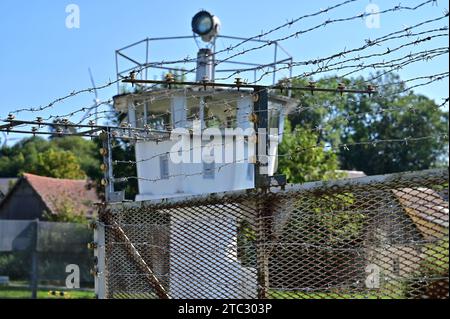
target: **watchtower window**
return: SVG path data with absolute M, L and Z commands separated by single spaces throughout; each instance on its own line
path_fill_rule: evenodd
M 253 180 L 254 176 L 254 165 L 249 163 L 247 165 L 247 180 Z
M 171 130 L 171 114 L 169 105 L 167 100 L 162 100 L 158 101 L 149 102 L 145 103 L 146 107 L 146 111 L 145 113 L 146 119 L 146 123 L 150 129 L 161 130 Z
M 186 122 L 188 127 L 191 128 L 193 127 L 193 121 L 202 119 L 201 118 L 201 112 L 200 108 L 201 102 L 199 97 L 188 97 L 186 100 L 186 114 L 187 120 Z
M 231 116 L 227 116 L 226 119 L 225 127 L 228 128 L 234 128 L 235 126 L 236 120 L 235 122 L 235 117 L 234 117 L 230 115 Z
M 163 179 L 169 179 L 169 162 L 168 155 L 166 154 L 160 156 L 160 178 Z
M 209 163 L 203 162 L 203 178 L 206 179 L 214 179 L 215 177 L 215 162 Z
M 237 101 L 236 97 L 232 98 L 223 94 L 219 94 L 212 96 L 208 96 L 204 98 L 204 116 L 206 127 L 229 128 L 236 128 L 237 124 L 236 118 L 237 110 Z
M 136 123 L 136 127 L 141 128 L 143 128 L 146 123 L 146 110 L 145 103 L 139 102 L 140 101 L 135 101 L 134 106 L 135 104 L 135 111 Z
M 269 112 L 269 128 L 279 128 L 281 123 L 280 122 L 280 113 L 282 108 L 281 104 L 275 103 L 272 102 L 269 109 L 268 114 Z
M 135 100 L 133 110 L 134 116 L 130 118 L 130 124 L 139 128 L 144 128 L 146 124 L 150 129 L 161 130 L 171 130 L 171 113 L 166 101 L 166 103 L 156 102 L 150 102 L 146 100 Z

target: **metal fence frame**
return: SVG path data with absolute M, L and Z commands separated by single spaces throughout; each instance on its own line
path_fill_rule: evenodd
M 14 269 L 20 276 L 20 280 L 29 282 L 30 297 L 36 300 L 39 287 L 53 287 L 56 283 L 59 288 L 65 289 L 68 274 L 66 266 L 71 265 L 78 266 L 79 281 L 90 286 L 94 281 L 89 273 L 92 265 L 92 258 L 87 246 L 92 240 L 92 234 L 86 225 L 81 224 L 39 221 L 40 220 L 0 220 L 0 256 L 4 253 L 9 255 L 27 269 Z M 10 273 L 6 272 L 0 275 L 11 277 Z M 8 265 L 7 269 L 13 267 Z
M 146 38 L 116 50 L 115 52 L 116 68 L 116 76 L 117 80 L 126 79 L 131 71 L 140 71 L 141 80 L 149 80 L 148 75 L 148 69 L 158 69 L 170 72 L 194 73 L 197 71 L 188 71 L 175 65 L 174 63 L 157 61 L 150 61 L 150 52 L 152 43 L 159 41 L 181 40 L 192 39 L 194 42 L 197 38 L 196 34 L 188 36 L 180 36 L 164 37 Z M 237 40 L 252 43 L 262 43 L 268 45 L 273 45 L 273 60 L 264 64 L 259 64 L 239 61 L 235 59 L 228 59 L 222 62 L 218 61 L 220 63 L 242 66 L 241 68 L 235 68 L 231 67 L 222 69 L 216 67 L 214 72 L 221 73 L 243 72 L 254 71 L 254 80 L 257 81 L 256 73 L 265 68 L 269 68 L 273 71 L 272 80 L 273 86 L 276 81 L 277 68 L 281 64 L 288 64 L 289 77 L 292 77 L 292 65 L 293 59 L 291 55 L 282 47 L 278 41 L 274 41 L 261 39 L 251 39 L 233 36 L 218 35 L 216 39 L 222 39 Z M 126 51 L 140 46 L 145 46 L 145 53 L 142 60 L 138 60 L 129 56 Z M 123 69 L 120 66 L 120 62 L 124 60 L 132 64 L 134 67 Z M 180 60 L 179 62 L 183 64 L 188 62 L 196 66 L 196 60 L 189 61 Z M 214 40 L 213 48 L 213 52 L 216 53 L 216 46 Z M 120 87 L 118 82 L 117 87 L 118 94 L 120 92 Z M 286 57 L 279 58 L 282 53 Z
M 277 277 L 273 269 L 275 261 L 270 252 L 285 249 L 276 241 L 285 236 L 290 237 L 289 233 L 276 234 L 276 227 L 284 217 L 279 214 L 277 222 L 272 212 L 283 205 L 293 205 L 292 196 L 308 198 L 313 197 L 329 199 L 327 194 L 338 197 L 349 192 L 359 192 L 360 201 L 371 201 L 371 191 L 374 199 L 382 201 L 387 189 L 389 193 L 399 187 L 403 190 L 409 187 L 408 199 L 419 202 L 429 195 L 424 189 L 430 185 L 440 185 L 447 198 L 441 211 L 447 214 L 446 231 L 439 231 L 440 240 L 448 241 L 448 169 L 434 169 L 417 172 L 411 172 L 333 181 L 307 183 L 300 185 L 288 185 L 283 188 L 259 189 L 180 197 L 141 202 L 109 204 L 102 210 L 97 228 L 106 235 L 101 254 L 105 254 L 105 262 L 100 264 L 98 270 L 101 286 L 99 297 L 116 298 L 216 298 L 274 298 L 273 288 L 269 282 Z M 254 218 L 251 228 L 255 230 L 255 252 L 251 253 L 254 272 L 243 267 L 232 270 L 227 269 L 237 267 L 224 264 L 225 257 L 214 262 L 202 268 L 198 265 L 204 256 L 202 245 L 210 245 L 198 238 L 203 236 L 213 243 L 207 249 L 213 249 L 215 244 L 221 245 L 211 233 L 216 232 L 230 238 L 235 235 L 232 224 L 217 220 L 229 217 L 236 218 L 243 214 Z M 146 216 L 162 216 L 169 215 L 170 238 L 164 243 L 167 254 L 177 255 L 175 248 L 185 249 L 188 253 L 179 255 L 180 260 L 170 259 L 168 275 L 163 275 L 152 270 L 155 256 L 159 258 L 160 254 L 148 256 L 150 245 L 160 249 L 162 245 L 151 242 L 139 242 L 138 238 L 148 239 L 152 232 L 150 228 L 144 228 L 149 224 Z M 123 280 L 123 291 L 115 295 L 114 291 L 114 270 L 110 267 L 116 267 L 122 260 L 116 255 L 118 244 L 125 248 L 128 260 L 132 260 L 135 266 L 135 273 Z M 205 292 L 205 286 L 193 284 L 199 277 L 194 274 L 190 284 L 183 281 L 188 274 L 188 267 L 196 267 L 212 281 L 217 280 L 217 289 Z M 283 255 L 279 258 L 278 263 L 285 261 L 294 264 L 284 267 L 279 266 L 278 271 L 282 273 L 277 280 L 282 283 L 302 272 L 301 268 L 294 265 L 296 261 Z M 403 264 L 405 258 L 416 258 L 415 263 L 423 262 L 423 257 L 412 256 L 410 246 L 419 245 L 426 248 L 428 241 L 418 241 L 409 237 L 398 250 Z M 242 279 L 231 278 L 237 274 L 242 274 L 248 287 L 252 286 L 251 282 L 256 278 L 257 284 L 252 293 L 245 291 L 242 285 L 233 290 L 226 285 L 240 285 L 236 281 Z M 385 263 L 386 254 L 393 254 L 392 250 L 386 248 L 371 248 L 370 253 Z M 353 249 L 356 257 L 361 251 L 369 251 L 364 245 L 356 248 L 344 245 L 332 248 L 344 252 Z M 399 298 L 392 292 L 373 295 L 362 289 L 361 294 L 368 298 L 376 296 L 380 298 Z M 409 227 L 406 232 L 412 232 L 411 223 L 397 217 L 394 232 L 400 227 Z M 175 289 L 173 272 L 178 273 L 178 280 L 191 287 L 192 292 L 179 287 Z M 366 214 L 375 220 L 379 214 L 387 214 L 373 210 L 369 207 L 364 210 L 354 212 Z M 348 281 L 361 281 L 350 276 L 361 276 L 350 270 L 348 275 L 343 275 L 335 284 L 349 276 Z M 307 245 L 304 238 L 294 237 L 299 241 L 288 244 L 315 248 Z M 282 299 L 292 297 L 292 293 L 282 293 L 283 286 L 277 292 Z M 191 226 L 185 227 L 180 216 L 189 216 Z M 187 238 L 177 234 L 189 231 L 197 235 Z M 342 258 L 349 264 L 357 261 L 344 254 Z M 350 298 L 348 294 L 336 293 L 335 298 Z M 128 222 L 131 220 L 140 224 L 139 232 L 132 229 L 137 226 Z M 212 274 L 214 267 L 216 272 L 222 272 L 223 279 Z M 145 278 L 147 287 L 140 285 L 139 278 Z M 171 288 L 167 283 L 164 276 L 172 278 Z M 448 253 L 445 257 L 440 257 L 448 267 Z M 376 192 L 376 187 L 385 188 L 384 193 Z M 135 292 L 127 293 L 127 289 L 135 289 L 135 285 L 139 286 Z M 198 216 L 209 219 L 208 223 L 201 221 Z M 153 290 L 152 294 L 140 294 L 148 290 Z M 121 271 L 127 271 L 126 266 L 121 265 Z M 448 294 L 448 277 L 447 286 L 442 288 Z M 192 258 L 189 254 L 197 254 L 197 259 Z M 309 284 L 317 279 L 309 278 Z M 319 293 L 315 297 L 325 297 Z M 370 273 L 371 269 L 364 269 L 365 271 Z M 321 280 L 326 282 L 327 278 Z

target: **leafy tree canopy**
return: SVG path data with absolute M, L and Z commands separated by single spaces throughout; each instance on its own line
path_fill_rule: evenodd
M 88 176 L 94 179 L 100 175 L 99 168 L 100 162 L 96 155 L 97 151 L 97 146 L 92 141 L 86 140 L 80 137 L 72 137 L 54 138 L 50 140 L 46 140 L 38 137 L 33 137 L 22 140 L 13 146 L 9 147 L 6 146 L 0 149 L 0 177 L 11 177 L 18 176 L 22 173 L 33 173 L 39 175 L 60 178 L 78 179 Z
M 34 172 L 32 169 L 31 173 L 35 173 L 44 176 L 52 177 L 57 178 L 78 179 L 82 179 L 86 178 L 86 174 L 82 171 L 75 155 L 70 151 L 59 150 L 51 148 L 43 153 L 38 154 L 37 163 Z
M 339 162 L 337 157 L 332 151 L 326 151 L 322 142 L 317 145 L 318 135 L 309 129 L 299 125 L 293 130 L 288 119 L 285 125 L 285 134 L 282 142 L 279 148 L 280 157 L 279 158 L 279 172 L 286 175 L 288 182 L 293 183 L 301 183 L 309 181 L 324 180 L 339 177 L 337 171 L 339 167 Z
M 370 175 L 431 168 L 437 166 L 448 165 L 448 139 L 442 136 L 448 132 L 448 112 L 439 107 L 435 102 L 427 97 L 406 89 L 405 83 L 401 81 L 398 75 L 392 74 L 384 75 L 380 73 L 371 77 L 370 81 L 362 77 L 341 80 L 331 77 L 321 79 L 315 84 L 319 87 L 337 87 L 339 83 L 344 83 L 347 87 L 365 89 L 369 82 L 377 87 L 377 94 L 370 96 L 363 94 L 351 94 L 317 93 L 313 94 L 303 91 L 293 91 L 293 97 L 300 101 L 299 110 L 292 113 L 290 117 L 293 126 L 299 125 L 303 128 L 308 128 L 318 132 L 318 142 L 326 142 L 335 145 L 349 144 L 348 149 L 340 148 L 338 155 L 341 168 L 361 170 Z M 411 138 L 434 136 L 436 137 L 417 141 L 407 141 L 400 143 L 369 143 L 375 140 L 386 140 Z M 307 79 L 294 80 L 294 85 L 303 86 L 309 85 Z M 350 145 L 358 142 L 369 142 L 364 145 Z
M 313 180 L 335 178 L 337 169 L 352 169 L 361 170 L 370 175 L 412 170 L 420 170 L 442 165 L 448 165 L 448 139 L 432 138 L 415 142 L 391 143 L 368 143 L 374 140 L 404 139 L 410 137 L 420 137 L 437 135 L 448 131 L 448 112 L 439 107 L 433 100 L 407 89 L 397 75 L 390 74 L 386 75 L 377 74 L 369 81 L 363 77 L 351 78 L 343 80 L 331 77 L 323 78 L 317 81 L 317 87 L 335 87 L 342 82 L 348 87 L 365 89 L 369 82 L 376 86 L 378 93 L 370 97 L 363 94 L 312 93 L 303 91 L 293 91 L 293 97 L 299 100 L 299 108 L 289 115 L 289 120 L 284 141 L 280 146 L 279 171 L 287 175 L 290 182 L 303 182 Z M 0 149 L 0 177 L 12 177 L 24 172 L 33 172 L 37 174 L 71 178 L 87 176 L 94 180 L 99 180 L 102 174 L 99 169 L 101 159 L 98 150 L 101 145 L 100 141 L 92 141 L 78 137 L 54 137 L 48 140 L 37 137 L 30 137 L 22 140 L 13 146 L 5 146 Z M 128 143 L 117 142 L 121 144 L 114 148 L 113 158 L 120 160 L 133 160 L 133 146 Z M 119 165 L 114 168 L 115 176 L 136 176 L 135 167 L 128 165 Z M 125 185 L 116 185 L 119 190 L 122 186 L 131 194 L 136 193 L 137 185 L 134 181 Z M 328 151 L 324 146 L 329 143 L 333 145 L 348 144 L 348 150 L 341 148 Z M 310 79 L 296 79 L 293 85 L 307 86 Z M 112 125 L 118 125 L 120 114 L 116 114 L 110 118 Z M 357 142 L 369 142 L 365 145 L 351 145 Z

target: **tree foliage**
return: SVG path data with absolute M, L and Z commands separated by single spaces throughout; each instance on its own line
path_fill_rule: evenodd
M 417 94 L 410 90 L 406 90 L 405 83 L 401 82 L 399 75 L 391 74 L 382 76 L 378 74 L 372 82 L 377 88 L 378 93 L 369 97 L 365 94 L 353 94 L 317 93 L 313 94 L 303 91 L 294 91 L 292 96 L 300 101 L 301 112 L 295 112 L 290 116 L 293 126 L 299 125 L 304 128 L 314 129 L 319 132 L 318 137 L 318 142 L 327 142 L 335 145 L 349 144 L 348 150 L 341 148 L 338 154 L 340 163 L 342 169 L 354 169 L 364 171 L 367 175 L 426 169 L 440 165 L 448 165 L 448 139 L 431 138 L 419 141 L 407 141 L 407 138 L 434 136 L 448 132 L 448 112 L 439 107 L 436 102 L 423 95 Z M 342 80 L 330 77 L 321 79 L 315 84 L 319 87 L 337 87 L 342 81 L 347 87 L 365 89 L 368 83 L 365 78 L 361 77 Z M 402 140 L 406 138 L 405 143 L 370 143 L 375 140 Z M 308 79 L 294 80 L 294 85 L 303 86 L 308 85 Z M 350 145 L 357 142 L 368 142 L 364 145 Z
M 279 172 L 287 175 L 289 182 L 299 183 L 308 181 L 335 178 L 337 169 L 352 169 L 361 170 L 370 175 L 410 170 L 425 169 L 440 165 L 448 165 L 448 141 L 431 138 L 423 141 L 398 143 L 369 143 L 374 140 L 385 140 L 429 136 L 448 131 L 448 112 L 439 107 L 433 100 L 410 91 L 401 92 L 405 90 L 405 85 L 398 76 L 390 74 L 378 77 L 372 83 L 377 86 L 378 94 L 369 97 L 363 94 L 312 93 L 304 91 L 293 91 L 293 97 L 299 100 L 300 111 L 295 111 L 290 115 L 285 137 L 280 147 Z M 86 176 L 98 182 L 102 176 L 99 166 L 102 160 L 98 150 L 101 146 L 101 140 L 89 140 L 79 137 L 59 137 L 55 136 L 48 140 L 37 137 L 26 138 L 12 146 L 5 146 L 0 149 L 0 177 L 13 177 L 25 172 L 31 172 L 41 175 L 69 178 L 78 178 Z M 365 89 L 368 83 L 364 77 L 344 79 L 329 77 L 317 81 L 317 87 L 336 87 L 341 81 L 348 87 Z M 113 158 L 122 161 L 134 160 L 134 147 L 130 142 L 117 141 L 113 149 Z M 136 168 L 132 165 L 118 165 L 114 167 L 115 177 L 136 176 Z M 122 185 L 115 185 L 117 189 L 125 189 L 130 199 L 137 193 L 137 182 L 133 179 Z M 339 152 L 329 151 L 324 147 L 327 142 L 333 145 L 347 144 L 349 151 L 341 147 Z M 124 115 L 119 113 L 115 113 L 108 119 L 112 125 L 118 125 Z M 308 85 L 308 79 L 295 79 L 293 85 L 304 86 Z M 367 142 L 367 145 L 351 145 L 356 142 Z
M 279 172 L 286 175 L 288 182 L 295 183 L 301 183 L 309 181 L 325 180 L 333 178 L 339 177 L 339 173 L 335 172 L 339 169 L 339 164 L 337 156 L 333 152 L 324 150 L 324 143 L 320 142 L 317 146 L 318 135 L 309 129 L 299 126 L 293 129 L 288 119 L 285 125 L 285 134 L 279 148 L 280 157 L 279 158 Z
M 57 214 L 53 214 L 47 211 L 44 211 L 43 216 L 44 220 L 52 222 L 73 223 L 84 224 L 88 224 L 88 219 L 85 214 L 76 211 L 72 204 L 63 200 L 61 200 L 55 203 L 54 203 L 58 212 Z
M 18 176 L 23 173 L 33 173 L 39 175 L 60 178 L 76 179 L 89 177 L 94 179 L 100 175 L 99 168 L 100 162 L 96 156 L 97 148 L 94 142 L 78 137 L 64 137 L 47 140 L 37 137 L 30 137 L 22 140 L 13 146 L 0 148 L 0 177 L 11 177 Z
M 112 157 L 115 161 L 126 162 L 131 162 L 135 161 L 135 150 L 134 143 L 129 140 L 116 139 L 112 141 Z M 133 200 L 138 193 L 138 183 L 137 179 L 129 179 L 124 183 L 119 183 L 115 184 L 115 191 L 125 191 L 125 199 Z M 136 165 L 128 164 L 120 164 L 114 166 L 114 177 L 124 177 L 137 176 Z M 126 115 L 113 109 L 114 112 L 110 113 L 108 119 L 110 126 L 118 126 L 126 119 Z M 99 139 L 96 140 L 97 148 L 102 147 L 102 143 Z M 96 155 L 99 161 L 103 159 L 97 151 Z M 105 189 L 101 188 L 98 188 L 99 193 L 103 193 Z
M 52 177 L 57 178 L 78 179 L 82 179 L 86 178 L 86 174 L 82 171 L 77 159 L 74 154 L 70 151 L 58 150 L 51 148 L 44 152 L 45 153 L 38 154 L 37 163 L 34 172 L 32 169 L 31 173 L 35 173 L 44 176 Z

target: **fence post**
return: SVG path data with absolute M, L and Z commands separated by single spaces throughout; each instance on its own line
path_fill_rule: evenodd
M 258 299 L 268 299 L 269 275 L 269 256 L 267 253 L 266 241 L 267 237 L 267 220 L 271 213 L 264 196 L 267 192 L 266 184 L 268 164 L 267 149 L 268 125 L 268 90 L 262 87 L 255 87 L 253 93 L 254 105 L 253 103 L 254 125 L 257 137 L 256 142 L 257 161 L 256 159 L 254 176 L 255 184 L 255 188 L 260 188 L 262 193 L 257 195 L 257 261 Z
M 257 212 L 258 210 L 257 219 L 257 269 L 258 291 L 258 299 L 268 299 L 269 295 L 269 262 L 270 254 L 267 245 L 269 236 L 270 238 L 272 211 L 271 206 L 266 199 L 267 194 L 267 190 L 263 189 L 262 193 L 257 196 Z
M 105 226 L 100 220 L 96 220 L 93 225 L 94 231 L 94 242 L 97 244 L 94 250 L 94 256 L 96 263 L 94 277 L 95 275 L 95 292 L 97 299 L 105 299 L 107 295 L 106 292 L 105 255 Z
M 260 180 L 266 180 L 268 167 L 268 130 L 269 126 L 268 121 L 268 93 L 267 89 L 260 87 L 255 87 L 253 94 L 254 104 L 253 102 L 254 127 L 256 134 L 256 141 L 255 150 L 257 155 L 255 169 L 255 188 L 266 185 Z
M 31 283 L 31 298 L 33 299 L 37 299 L 38 279 L 38 274 L 39 266 L 38 268 L 39 258 L 37 249 L 38 241 L 38 232 L 39 220 L 37 219 L 32 222 L 33 228 L 32 226 L 33 232 L 33 241 L 31 245 L 31 279 L 30 277 Z

